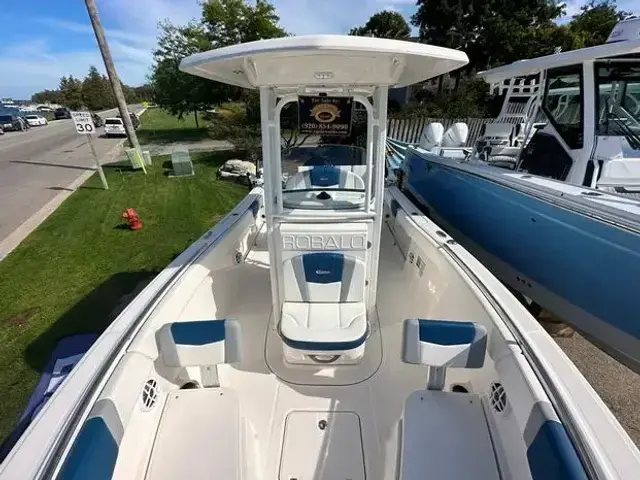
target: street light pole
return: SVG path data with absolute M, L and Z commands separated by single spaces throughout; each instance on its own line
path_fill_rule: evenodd
M 120 81 L 115 68 L 102 26 L 99 19 L 95 0 L 85 0 L 86 7 L 92 24 L 98 45 L 109 77 L 113 92 L 118 104 L 118 107 L 125 129 L 131 147 L 135 148 L 137 152 L 141 151 L 137 137 L 131 121 Z

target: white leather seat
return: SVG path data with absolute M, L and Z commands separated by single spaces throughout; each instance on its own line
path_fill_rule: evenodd
M 365 165 L 334 165 L 333 167 L 338 169 L 352 172 L 360 177 L 364 181 L 366 176 L 367 166 Z M 309 171 L 318 167 L 311 165 L 302 165 L 298 167 L 298 173 Z
M 288 179 L 284 190 L 296 190 L 316 188 L 330 188 L 353 189 L 359 189 L 364 190 L 365 187 L 363 179 L 356 173 L 349 168 L 341 168 L 337 166 L 327 165 L 315 166 L 298 172 Z
M 289 178 L 284 189 L 283 202 L 284 207 L 289 208 L 318 209 L 353 209 L 360 208 L 364 205 L 365 195 L 365 185 L 363 179 L 357 174 L 347 168 L 342 168 L 330 165 L 313 166 L 307 170 L 299 171 Z M 318 195 L 323 189 L 328 189 L 322 196 Z
M 338 252 L 323 252 L 302 253 L 285 261 L 283 265 L 284 285 L 284 299 L 280 324 L 280 331 L 283 341 L 288 348 L 304 355 L 327 352 L 343 355 L 353 360 L 362 356 L 368 331 L 364 299 L 365 285 L 365 265 L 361 259 Z M 301 357 L 294 352 L 293 356 Z
M 356 348 L 365 341 L 367 333 L 367 325 L 365 304 L 361 302 L 353 303 L 309 303 L 285 302 L 283 306 L 281 325 L 281 332 L 286 342 L 290 347 L 310 351 L 344 351 Z
M 487 330 L 479 323 L 445 320 L 407 319 L 404 326 L 403 360 L 408 363 L 429 366 L 427 390 L 414 391 L 406 400 L 403 413 L 402 430 L 400 480 L 423 479 L 428 472 L 429 478 L 448 480 L 466 479 L 499 480 L 500 476 L 481 397 L 476 394 L 444 391 L 447 368 L 482 368 L 486 356 Z M 460 463 L 459 458 L 466 458 Z
M 165 324 L 155 333 L 160 357 L 164 365 L 175 368 L 200 367 L 201 373 L 201 382 L 203 386 L 218 386 L 217 364 L 241 362 L 242 356 L 240 324 L 234 320 L 201 320 L 199 321 L 184 321 Z

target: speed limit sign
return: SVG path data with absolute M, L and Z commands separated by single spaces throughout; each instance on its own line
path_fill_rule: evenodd
M 94 134 L 95 130 L 95 126 L 92 118 L 90 112 L 71 112 L 72 117 L 77 133 L 85 135 L 89 134 Z

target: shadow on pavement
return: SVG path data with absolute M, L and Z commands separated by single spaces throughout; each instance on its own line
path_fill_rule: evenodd
M 42 166 L 71 169 L 82 170 L 86 171 L 87 170 L 92 170 L 92 168 L 87 166 L 69 165 L 52 163 L 44 162 L 40 162 L 20 160 L 11 160 L 8 162 L 13 163 L 25 164 L 29 165 Z

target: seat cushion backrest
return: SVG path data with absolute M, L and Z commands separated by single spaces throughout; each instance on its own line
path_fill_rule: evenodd
M 346 171 L 350 171 L 364 180 L 366 175 L 367 167 L 366 165 L 335 165 L 330 167 Z M 306 165 L 298 166 L 298 173 L 304 172 L 308 172 L 318 167 L 319 166 Z M 321 167 L 325 168 L 328 166 L 323 166 Z
M 365 275 L 365 266 L 363 260 L 337 252 L 313 252 L 296 256 L 284 261 L 284 301 L 291 302 L 317 302 L 328 303 L 351 302 L 360 302 L 364 300 Z
M 296 172 L 286 183 L 285 190 L 297 190 L 329 188 L 360 189 L 364 190 L 364 183 L 363 179 L 349 168 L 342 168 L 331 165 L 322 165 Z
M 489 123 L 485 125 L 484 138 L 495 142 L 500 141 L 506 141 L 508 145 L 511 145 L 514 137 L 515 125 L 507 123 Z
M 536 402 L 527 421 L 523 436 L 527 447 L 527 459 L 533 480 L 587 480 L 588 477 L 564 426 L 559 420 L 552 406 L 546 402 Z
M 171 367 L 210 366 L 225 363 L 233 363 L 241 360 L 241 337 L 240 326 L 236 320 L 202 320 L 198 321 L 176 322 L 166 324 L 158 330 L 156 338 L 160 355 L 164 364 Z
M 481 368 L 484 364 L 487 343 L 487 333 L 485 328 L 478 323 L 441 320 L 409 319 L 405 321 L 403 354 L 405 363 L 421 364 L 438 367 Z
M 111 479 L 118 458 L 119 448 L 124 432 L 123 425 L 113 401 L 109 399 L 101 399 L 96 404 L 81 428 L 63 465 L 57 477 L 58 480 L 72 480 L 87 478 L 102 480 Z
M 153 361 L 140 353 L 127 353 L 122 358 L 89 413 L 73 443 L 57 477 L 58 480 L 99 479 L 111 479 L 117 463 L 121 443 L 133 412 L 137 407 L 143 386 L 147 380 L 153 376 Z

